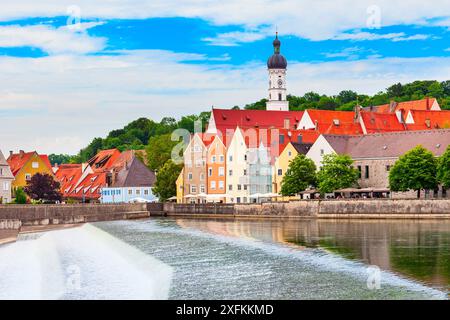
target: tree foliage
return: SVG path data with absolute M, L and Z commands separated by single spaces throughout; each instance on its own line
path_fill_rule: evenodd
M 13 201 L 17 204 L 26 204 L 27 202 L 27 196 L 22 187 L 19 187 L 15 192 L 15 201 Z
M 328 154 L 323 157 L 322 166 L 317 175 L 319 191 L 323 194 L 332 192 L 336 190 L 351 187 L 357 182 L 359 173 L 352 165 L 353 161 L 350 156 L 346 155 Z
M 38 173 L 33 175 L 30 181 L 28 181 L 27 185 L 24 189 L 25 193 L 33 200 L 40 200 L 46 202 L 50 202 L 61 201 L 60 185 L 59 182 L 55 181 L 51 175 Z
M 154 194 L 158 196 L 160 201 L 165 201 L 171 197 L 176 196 L 176 181 L 181 171 L 182 166 L 176 164 L 170 160 L 168 160 L 157 173 L 157 179 L 155 185 L 153 189 Z
M 389 172 L 389 186 L 392 191 L 406 191 L 413 190 L 417 191 L 418 197 L 420 197 L 420 189 L 435 189 L 437 186 L 437 160 L 431 152 L 419 145 L 406 153 L 399 158 Z
M 437 167 L 437 177 L 439 182 L 446 188 L 450 188 L 450 145 L 449 145 L 444 153 L 439 157 Z
M 304 190 L 310 186 L 314 186 L 316 183 L 316 167 L 313 161 L 302 154 L 298 154 L 290 163 L 288 169 L 282 181 L 281 188 L 281 194 L 284 196 L 291 196 L 295 195 Z
M 165 164 L 167 160 L 171 159 L 171 153 L 173 148 L 177 143 L 177 141 L 171 141 L 171 134 L 166 134 L 159 136 L 151 137 L 148 145 L 146 148 L 147 163 L 149 168 L 153 170 L 158 170 Z

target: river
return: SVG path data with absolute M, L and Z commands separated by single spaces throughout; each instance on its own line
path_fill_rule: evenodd
M 119 299 L 123 298 L 148 299 L 446 299 L 450 290 L 450 220 L 325 220 L 261 219 L 151 218 L 147 220 L 100 222 L 78 228 L 37 234 L 21 235 L 16 243 L 0 246 L 0 298 L 61 299 Z

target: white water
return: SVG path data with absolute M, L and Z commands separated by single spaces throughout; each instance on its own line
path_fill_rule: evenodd
M 91 225 L 86 225 L 82 227 L 26 236 L 20 241 L 0 248 L 0 299 L 167 299 L 168 297 L 173 272 L 171 267 Z

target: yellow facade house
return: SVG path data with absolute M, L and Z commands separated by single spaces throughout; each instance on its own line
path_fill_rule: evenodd
M 312 144 L 301 143 L 297 143 L 289 142 L 276 160 L 274 165 L 273 180 L 273 192 L 276 193 L 281 194 L 281 187 L 283 178 L 287 171 L 289 167 L 290 162 L 299 154 L 306 154 L 309 150 Z M 277 201 L 287 201 L 293 198 L 291 197 L 279 197 Z
M 184 197 L 184 168 L 183 168 L 178 177 L 176 181 L 176 202 L 179 203 L 183 203 Z
M 47 155 L 40 155 L 35 151 L 29 152 L 25 152 L 21 149 L 18 153 L 14 154 L 11 150 L 7 161 L 15 178 L 12 184 L 12 188 L 16 189 L 19 187 L 25 187 L 32 176 L 37 173 L 53 175 L 53 173 L 49 159 Z

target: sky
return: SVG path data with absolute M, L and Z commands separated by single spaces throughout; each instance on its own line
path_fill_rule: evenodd
M 318 0 L 229 0 L 225 1 L 201 0 L 78 0 L 0 0 L 0 149 L 5 155 L 11 150 L 36 150 L 42 153 L 62 153 L 75 154 L 95 137 L 105 137 L 109 131 L 120 128 L 139 117 L 146 117 L 157 121 L 166 116 L 178 118 L 215 108 L 230 108 L 236 105 L 242 106 L 266 97 L 268 82 L 266 60 L 273 52 L 272 42 L 277 29 L 282 44 L 281 51 L 288 61 L 287 86 L 289 94 L 302 95 L 310 90 L 325 94 L 337 94 L 342 90 L 348 89 L 367 94 L 374 94 L 395 83 L 419 80 L 450 80 L 450 0 L 389 0 L 336 0 L 332 1 Z

